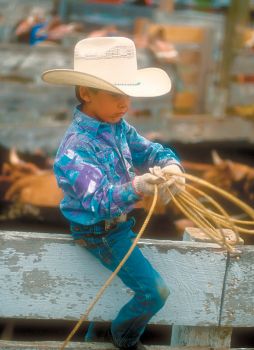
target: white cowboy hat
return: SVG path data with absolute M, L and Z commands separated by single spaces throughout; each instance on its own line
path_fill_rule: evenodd
M 89 38 L 79 41 L 76 45 L 74 51 L 74 69 L 56 69 L 45 71 L 42 75 L 42 79 L 49 83 L 64 85 L 73 85 L 90 87 L 123 94 L 134 97 L 151 97 L 163 95 L 169 92 L 171 88 L 171 81 L 167 74 L 164 70 L 157 68 L 148 68 L 137 70 L 136 48 L 133 41 L 124 37 L 98 37 L 96 38 Z

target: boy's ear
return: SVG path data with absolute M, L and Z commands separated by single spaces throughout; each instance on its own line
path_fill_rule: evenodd
M 79 89 L 79 95 L 82 100 L 86 103 L 89 103 L 91 100 L 89 91 L 86 87 L 80 86 Z

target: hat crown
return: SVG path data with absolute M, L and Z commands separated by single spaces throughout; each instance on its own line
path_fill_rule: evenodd
M 94 38 L 87 38 L 78 42 L 75 47 L 74 52 L 74 69 L 53 69 L 43 72 L 42 79 L 49 83 L 60 85 L 72 85 L 90 87 L 134 97 L 152 97 L 164 95 L 170 91 L 171 85 L 170 79 L 166 72 L 162 69 L 153 67 L 138 69 L 137 64 L 136 50 L 134 42 L 128 38 L 122 37 L 98 37 Z
M 137 83 L 135 79 L 137 68 L 136 50 L 133 41 L 127 38 L 121 37 L 99 37 L 97 38 L 87 38 L 77 43 L 74 50 L 74 70 L 99 77 L 113 84 L 133 84 Z

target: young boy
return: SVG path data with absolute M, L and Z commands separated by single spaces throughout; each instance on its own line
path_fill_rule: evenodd
M 127 215 L 132 209 L 135 203 L 144 195 L 153 195 L 154 185 L 158 184 L 159 195 L 165 202 L 169 201 L 163 179 L 149 172 L 149 168 L 160 169 L 163 177 L 172 171 L 179 175 L 182 171 L 181 165 L 173 152 L 157 143 L 153 143 L 141 136 L 123 118 L 130 105 L 130 97 L 150 97 L 162 95 L 168 92 L 171 87 L 170 79 L 163 70 L 156 68 L 137 69 L 135 44 L 129 39 L 120 37 L 87 38 L 77 43 L 74 54 L 74 69 L 57 69 L 44 72 L 42 78 L 49 83 L 72 85 L 76 86 L 76 96 L 81 103 L 74 111 L 74 119 L 63 138 L 55 159 L 54 170 L 58 183 L 65 194 L 60 206 L 63 215 L 69 220 L 73 239 L 91 252 L 106 267 L 113 272 L 129 249 L 135 236 L 132 230 L 134 218 L 127 219 Z M 112 323 L 109 332 L 110 339 L 118 349 L 141 350 L 145 348 L 139 340 L 147 324 L 154 314 L 162 308 L 169 294 L 169 289 L 159 274 L 142 254 L 137 246 L 117 276 L 134 292 L 134 296 L 120 311 Z M 174 175 L 170 189 L 174 193 L 180 190 L 175 182 L 184 182 L 182 177 Z

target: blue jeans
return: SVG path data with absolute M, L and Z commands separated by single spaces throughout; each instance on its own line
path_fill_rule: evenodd
M 169 289 L 160 275 L 143 255 L 140 248 L 136 247 L 119 272 L 118 275 L 125 285 L 134 291 L 134 295 L 130 301 L 122 307 L 115 319 L 112 321 L 111 330 L 114 341 L 117 346 L 128 347 L 136 344 L 144 331 L 145 327 L 154 314 L 158 312 L 164 305 L 169 294 Z M 105 232 L 99 232 L 86 226 L 71 224 L 72 238 L 83 241 L 90 246 L 86 247 L 105 267 L 112 271 L 116 269 L 118 265 L 129 249 L 136 235 L 131 229 L 135 222 L 134 218 L 119 224 L 105 234 Z M 86 340 L 90 340 L 89 333 L 92 333 L 92 324 L 91 328 L 88 332 Z

